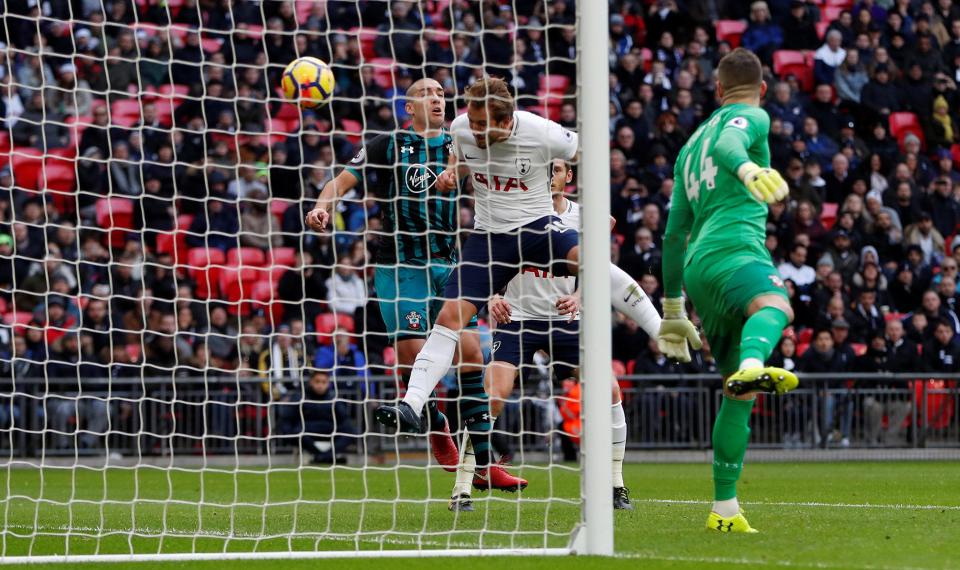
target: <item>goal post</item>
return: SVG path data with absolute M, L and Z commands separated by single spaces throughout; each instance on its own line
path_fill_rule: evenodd
M 611 373 L 610 248 L 609 97 L 607 58 L 608 17 L 608 2 L 597 2 L 584 9 L 585 2 L 580 2 L 578 39 L 579 45 L 579 114 L 581 153 L 580 197 L 586 206 L 583 210 L 580 272 L 583 285 L 583 315 L 581 335 L 583 350 L 582 382 L 584 397 L 584 430 L 582 454 L 585 542 L 585 552 L 594 555 L 610 555 L 614 553 L 613 510 L 610 500 L 611 478 L 611 437 L 610 392 L 607 380 Z
M 0 564 L 392 557 L 612 555 L 610 229 L 607 4 L 581 1 L 561 14 L 549 0 L 486 3 L 460 0 L 341 2 L 286 0 L 199 3 L 186 0 L 138 0 L 131 2 L 27 2 L 4 16 L 0 119 L 0 263 L 11 261 L 13 280 L 0 286 Z M 549 363 L 522 379 L 491 433 L 517 442 L 510 471 L 531 480 L 524 493 L 474 492 L 474 513 L 448 508 L 455 479 L 431 454 L 432 437 L 397 434 L 374 422 L 373 410 L 404 395 L 397 346 L 377 308 L 400 277 L 380 288 L 373 250 L 389 239 L 422 237 L 428 230 L 404 222 L 389 236 L 378 214 L 392 201 L 372 186 L 400 162 L 375 163 L 372 177 L 358 166 L 375 136 L 411 131 L 404 103 L 412 71 L 437 79 L 446 90 L 446 124 L 465 110 L 464 88 L 485 75 L 507 76 L 520 110 L 543 115 L 579 133 L 576 200 L 582 203 L 579 281 L 582 292 L 578 396 L 564 392 Z M 336 76 L 336 90 L 326 106 L 309 110 L 284 99 L 277 85 L 282 69 L 302 55 L 321 58 Z M 359 171 L 357 188 L 343 196 L 326 232 L 312 232 L 303 221 L 322 187 L 348 166 Z M 437 397 L 459 444 L 466 429 L 457 404 L 463 380 L 449 374 Z M 472 188 L 451 200 L 459 241 L 473 227 Z M 576 401 L 582 431 L 560 423 L 562 401 Z M 404 309 L 395 316 L 416 329 L 422 316 Z M 412 143 L 394 148 L 396 157 L 413 152 Z M 418 169 L 411 184 L 432 184 Z M 441 300 L 443 290 L 429 292 L 426 304 Z M 514 178 L 530 171 L 518 160 Z

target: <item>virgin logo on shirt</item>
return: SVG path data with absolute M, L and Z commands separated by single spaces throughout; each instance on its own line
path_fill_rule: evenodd
M 414 193 L 421 193 L 430 189 L 437 182 L 437 174 L 430 168 L 421 164 L 415 164 L 408 167 L 405 176 L 406 183 L 409 190 Z

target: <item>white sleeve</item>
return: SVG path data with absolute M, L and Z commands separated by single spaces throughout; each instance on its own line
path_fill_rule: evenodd
M 560 158 L 564 160 L 572 160 L 576 155 L 578 148 L 578 135 L 553 121 L 547 121 L 547 140 L 549 152 L 549 160 Z

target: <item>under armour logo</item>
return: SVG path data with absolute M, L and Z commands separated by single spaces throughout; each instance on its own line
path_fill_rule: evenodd
M 414 151 L 414 147 L 410 146 L 401 146 L 400 152 L 403 154 L 413 153 Z
M 723 532 L 731 532 L 733 524 L 733 521 L 725 523 L 723 520 L 717 520 L 717 530 Z

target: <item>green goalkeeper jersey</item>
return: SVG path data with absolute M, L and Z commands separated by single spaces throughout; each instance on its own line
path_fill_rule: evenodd
M 682 289 L 682 274 L 687 265 L 705 262 L 713 263 L 736 262 L 744 258 L 770 260 L 765 245 L 766 204 L 755 199 L 738 177 L 736 172 L 744 163 L 751 162 L 768 168 L 770 159 L 768 143 L 769 117 L 761 108 L 739 103 L 721 106 L 696 130 L 681 150 L 674 168 L 674 188 L 664 242 L 663 259 L 664 288 L 667 297 L 680 297 Z

